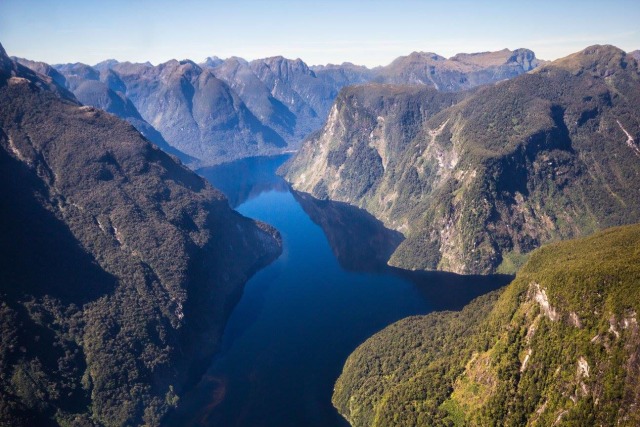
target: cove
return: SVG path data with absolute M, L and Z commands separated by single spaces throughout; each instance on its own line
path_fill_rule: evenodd
M 293 426 L 348 426 L 331 404 L 333 386 L 348 355 L 361 343 L 373 334 L 393 322 L 405 317 L 434 311 L 459 309 L 475 297 L 504 285 L 511 279 L 506 276 L 462 276 L 445 273 L 410 272 L 388 267 L 384 262 L 403 238 L 399 233 L 384 228 L 380 222 L 366 212 L 346 204 L 320 200 L 292 190 L 275 172 L 288 156 L 247 159 L 197 171 L 227 195 L 230 204 L 242 214 L 271 224 L 279 230 L 283 239 L 283 253 L 277 260 L 253 276 L 246 285 L 242 296 L 227 322 L 220 350 L 200 383 L 184 397 L 166 424 L 173 425 L 272 427 Z

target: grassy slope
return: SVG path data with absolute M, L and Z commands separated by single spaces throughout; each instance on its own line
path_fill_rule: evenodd
M 476 425 L 480 426 L 503 425 L 583 425 L 638 425 L 640 418 L 636 408 L 640 398 L 640 368 L 637 358 L 640 345 L 636 315 L 640 307 L 640 224 L 609 229 L 587 238 L 548 245 L 534 252 L 514 281 L 504 289 L 496 302 L 496 293 L 479 298 L 460 312 L 438 313 L 403 320 L 387 328 L 367 341 L 350 356 L 337 383 L 333 399 L 335 406 L 355 425 Z M 550 309 L 545 311 L 541 302 L 547 297 Z

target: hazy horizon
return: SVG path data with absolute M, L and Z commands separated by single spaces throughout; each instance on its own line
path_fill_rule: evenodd
M 348 62 L 369 67 L 386 65 L 399 56 L 407 55 L 414 51 L 433 52 L 449 58 L 455 54 L 523 48 L 532 49 L 540 59 L 553 60 L 596 44 L 612 44 L 626 51 L 640 50 L 640 31 L 637 25 L 640 14 L 640 2 L 621 0 L 608 2 L 590 1 L 554 2 L 547 0 L 526 4 L 498 1 L 480 5 L 476 2 L 458 0 L 454 2 L 403 0 L 395 2 L 354 0 L 341 2 L 329 0 L 319 4 L 288 0 L 265 2 L 254 0 L 229 1 L 223 0 L 206 2 L 194 0 L 179 3 L 143 0 L 131 4 L 121 0 L 106 2 L 72 0 L 55 3 L 38 0 L 3 0 L 0 4 L 0 41 L 10 55 L 51 63 L 83 62 L 92 65 L 107 59 L 158 64 L 173 59 L 199 62 L 210 56 L 225 58 L 236 56 L 249 60 L 280 55 L 292 59 L 299 58 L 310 65 L 338 64 Z

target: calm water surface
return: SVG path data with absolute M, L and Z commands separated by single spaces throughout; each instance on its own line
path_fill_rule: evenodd
M 283 253 L 279 259 L 256 274 L 246 285 L 243 296 L 231 315 L 225 331 L 221 349 L 204 378 L 194 391 L 184 397 L 170 424 L 178 425 L 270 427 L 295 426 L 349 426 L 330 404 L 333 386 L 348 355 L 369 336 L 395 321 L 407 316 L 427 313 L 434 310 L 458 309 L 476 296 L 506 284 L 507 277 L 467 277 L 441 273 L 414 273 L 386 267 L 384 261 L 402 239 L 400 234 L 386 229 L 374 218 L 363 211 L 344 204 L 317 200 L 308 195 L 293 192 L 274 172 L 287 156 L 250 159 L 198 171 L 228 196 L 231 205 L 244 215 L 272 224 L 282 233 Z

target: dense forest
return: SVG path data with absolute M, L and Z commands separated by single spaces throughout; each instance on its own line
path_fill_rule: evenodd
M 586 238 L 547 245 L 534 252 L 513 282 L 503 289 L 476 299 L 460 312 L 443 312 L 408 318 L 391 325 L 362 344 L 348 359 L 336 384 L 333 403 L 353 426 L 408 426 L 423 425 L 446 426 L 486 426 L 613 425 L 636 426 L 640 421 L 637 405 L 640 401 L 640 338 L 637 320 L 640 301 L 640 226 L 635 225 L 609 229 Z
M 199 377 L 218 345 L 224 323 L 248 276 L 277 256 L 281 250 L 279 233 L 270 226 L 245 218 L 230 209 L 225 197 L 201 178 L 145 139 L 132 125 L 101 110 L 81 105 L 72 94 L 52 80 L 9 59 L 0 45 L 0 235 L 0 404 L 0 425 L 21 426 L 76 425 L 156 425 L 177 402 L 185 389 Z

